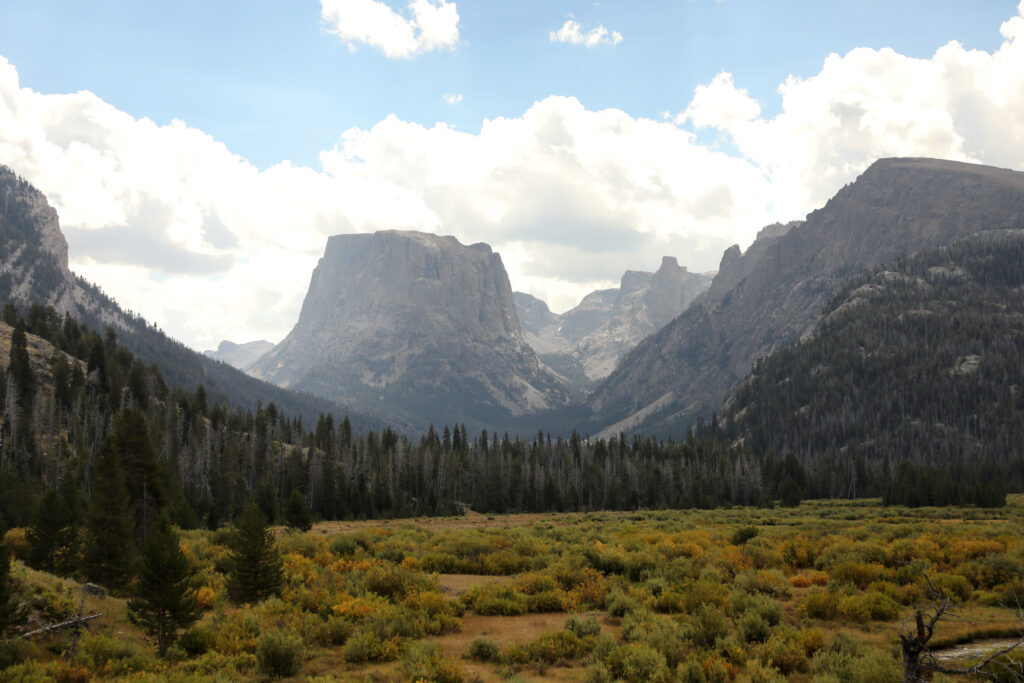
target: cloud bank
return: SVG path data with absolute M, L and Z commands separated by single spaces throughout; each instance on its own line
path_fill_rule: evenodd
M 604 44 L 611 45 L 617 45 L 623 41 L 623 35 L 617 31 L 611 31 L 602 25 L 583 33 L 581 26 L 576 20 L 568 19 L 558 31 L 549 32 L 549 42 L 565 43 L 584 46 L 589 48 Z
M 321 0 L 321 17 L 329 31 L 347 43 L 353 51 L 359 43 L 378 49 L 386 56 L 392 58 L 410 58 L 423 53 L 435 50 L 453 49 L 459 40 L 459 17 L 455 3 L 444 0 L 411 0 L 404 13 L 397 12 L 388 5 L 377 0 Z
M 200 130 L 176 120 L 164 126 L 123 113 L 89 92 L 47 96 L 20 86 L 16 68 L 0 57 L 0 160 L 38 186 L 56 206 L 69 239 L 72 268 L 173 335 L 198 348 L 212 348 L 221 338 L 279 340 L 294 324 L 312 271 L 330 234 L 398 228 L 453 234 L 465 243 L 487 241 L 501 253 L 515 288 L 533 293 L 563 311 L 591 289 L 614 284 L 625 269 L 655 269 L 665 253 L 694 270 L 715 269 L 723 249 L 734 241 L 746 246 L 763 224 L 805 216 L 880 156 L 933 156 L 1024 169 L 1024 5 L 1017 15 L 1002 24 L 1002 46 L 989 54 L 949 42 L 928 59 L 913 59 L 889 50 L 859 49 L 826 57 L 819 73 L 805 79 L 789 78 L 779 86 L 781 109 L 773 118 L 743 89 L 742 76 L 723 73 L 696 89 L 688 106 L 666 121 L 637 118 L 617 109 L 589 110 L 574 98 L 551 96 L 530 105 L 520 116 L 485 120 L 478 131 L 462 132 L 442 123 L 427 127 L 390 116 L 371 127 L 346 130 L 335 147 L 322 151 L 318 169 L 283 163 L 261 171 Z M 697 134 L 717 136 L 728 144 L 702 143 Z

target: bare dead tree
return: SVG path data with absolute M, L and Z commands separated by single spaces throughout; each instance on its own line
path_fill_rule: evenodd
M 1013 644 L 995 651 L 977 663 L 964 668 L 955 668 L 940 664 L 928 646 L 938 623 L 945 618 L 956 617 L 954 604 L 944 591 L 934 585 L 927 573 L 923 569 L 917 568 L 927 583 L 929 598 L 934 601 L 930 608 L 916 610 L 912 619 L 913 627 L 900 634 L 904 683 L 924 683 L 926 674 L 939 673 L 950 675 L 979 674 L 988 678 L 995 678 L 990 672 L 990 665 L 1001 668 L 1010 680 L 1024 681 L 1024 665 L 1006 656 L 1024 643 L 1024 616 L 1018 607 L 1018 618 L 1021 624 L 1021 637 Z

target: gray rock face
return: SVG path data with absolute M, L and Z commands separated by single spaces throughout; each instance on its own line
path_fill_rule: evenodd
M 206 350 L 202 353 L 212 359 L 222 361 L 240 370 L 246 370 L 251 366 L 261 357 L 274 348 L 274 344 L 264 340 L 260 340 L 239 344 L 223 339 L 216 350 Z
M 285 339 L 251 368 L 248 373 L 279 385 L 345 401 L 370 412 L 398 415 L 416 424 L 462 421 L 492 425 L 515 415 L 565 405 L 570 397 L 562 379 L 543 365 L 526 342 L 518 318 L 509 281 L 499 255 L 484 244 L 464 246 L 453 237 L 401 231 L 385 231 L 369 234 L 332 236 L 312 278 L 297 324 Z
M 666 327 L 640 344 L 592 395 L 588 402 L 607 434 L 639 428 L 655 433 L 679 433 L 699 415 L 708 415 L 719 406 L 729 389 L 748 374 L 755 360 L 811 331 L 824 305 L 848 276 L 922 248 L 947 245 L 957 237 L 982 230 L 1024 225 L 1024 173 L 971 164 L 925 159 L 885 159 L 877 162 L 804 221 L 763 232 L 745 255 L 736 248 L 729 249 L 709 291 Z
M 600 380 L 609 375 L 620 359 L 643 339 L 661 328 L 682 312 L 711 283 L 710 275 L 689 273 L 686 268 L 679 266 L 675 257 L 665 256 L 658 272 L 626 271 L 618 289 L 596 291 L 584 298 L 580 305 L 560 316 L 549 312 L 547 306 L 535 298 L 518 294 L 516 300 L 527 334 L 527 340 L 549 365 L 584 384 Z
M 104 306 L 77 281 L 68 264 L 68 244 L 60 228 L 58 216 L 43 194 L 5 167 L 0 166 L 0 299 L 26 305 L 37 303 L 51 306 L 61 314 L 67 313 L 79 319 L 88 314 L 98 317 L 104 324 L 122 330 L 128 327 L 123 315 Z

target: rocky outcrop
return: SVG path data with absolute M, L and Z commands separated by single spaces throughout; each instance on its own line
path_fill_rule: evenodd
M 642 340 L 662 328 L 683 311 L 711 283 L 708 275 L 689 273 L 685 267 L 680 267 L 675 257 L 665 256 L 659 269 L 654 274 L 631 271 L 624 273 L 610 319 L 573 345 L 569 353 L 582 364 L 586 375 L 592 381 L 602 379 L 610 374 L 621 359 Z
M 846 278 L 866 268 L 924 248 L 950 244 L 957 237 L 983 230 L 1024 224 L 1024 173 L 964 163 L 926 159 L 887 159 L 878 161 L 825 205 L 779 235 L 767 233 L 743 256 L 729 250 L 707 296 L 701 297 L 673 322 L 635 348 L 588 400 L 597 420 L 607 433 L 639 428 L 652 433 L 679 433 L 698 416 L 709 414 L 719 406 L 729 389 L 749 373 L 755 360 L 811 331 L 826 303 Z
M 542 364 L 527 343 L 520 325 L 509 281 L 499 255 L 486 244 L 462 245 L 454 237 L 402 231 L 384 231 L 371 234 L 338 235 L 329 238 L 325 253 L 313 273 L 297 324 L 284 340 L 250 369 L 250 374 L 284 386 L 344 401 L 374 412 L 403 417 L 414 424 L 466 422 L 491 426 L 526 412 L 565 405 L 570 397 L 562 379 Z
M 245 370 L 252 366 L 257 360 L 274 348 L 274 344 L 264 340 L 260 340 L 239 344 L 223 339 L 216 350 L 204 350 L 203 354 L 210 358 L 224 362 L 240 370 Z
M 675 257 L 664 256 L 658 272 L 625 271 L 618 289 L 600 290 L 587 295 L 577 307 L 561 315 L 551 313 L 543 302 L 528 295 L 516 294 L 516 301 L 529 343 L 551 367 L 585 385 L 601 380 L 610 373 L 621 358 L 644 338 L 660 329 L 683 311 L 710 283 L 711 275 L 689 273 L 685 267 L 680 267 Z

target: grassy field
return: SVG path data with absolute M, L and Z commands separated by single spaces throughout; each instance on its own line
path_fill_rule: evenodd
M 615 512 L 489 516 L 361 522 L 324 522 L 305 533 L 279 529 L 277 539 L 287 579 L 281 596 L 256 605 L 231 605 L 224 592 L 225 532 L 184 531 L 181 540 L 206 615 L 160 660 L 144 634 L 126 619 L 124 598 L 87 596 L 83 613 L 102 612 L 77 638 L 68 630 L 7 648 L 3 680 L 234 680 L 239 679 L 496 681 L 500 680 L 805 681 L 900 681 L 898 637 L 915 609 L 932 605 L 923 574 L 957 602 L 956 615 L 940 622 L 933 644 L 942 647 L 978 639 L 1014 636 L 1020 629 L 1016 597 L 1024 592 L 1024 496 L 1011 496 L 1005 509 L 885 508 L 876 501 L 808 501 L 795 508 Z M 80 612 L 82 595 L 76 582 L 35 572 L 15 562 L 16 586 L 42 623 Z M 7 537 L 16 554 L 23 551 L 23 531 L 15 529 Z

